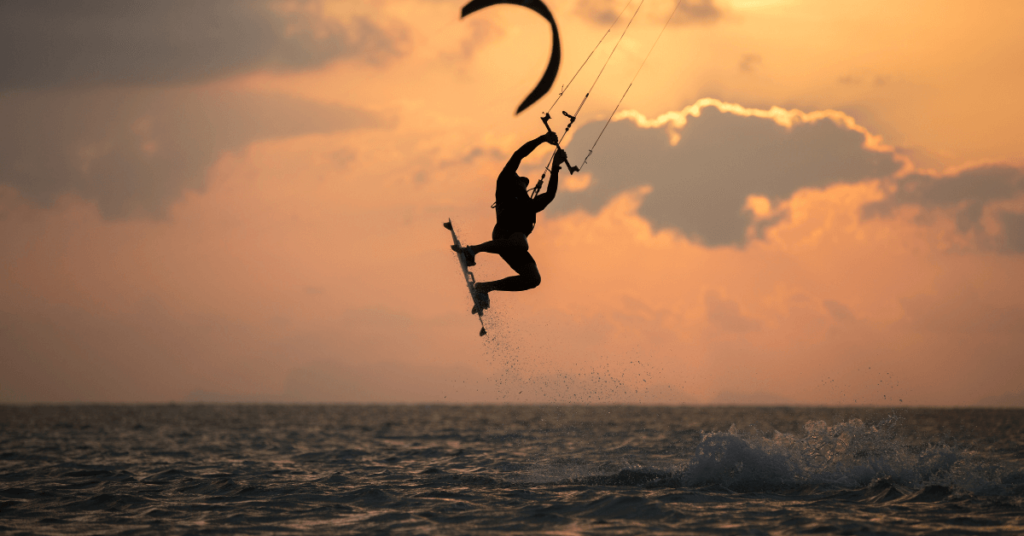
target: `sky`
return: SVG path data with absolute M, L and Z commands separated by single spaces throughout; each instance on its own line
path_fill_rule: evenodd
M 646 0 L 618 41 L 638 2 L 625 0 L 546 0 L 560 32 L 561 64 L 554 89 L 518 116 L 514 110 L 539 81 L 551 51 L 551 26 L 519 5 L 496 5 L 459 19 L 462 3 L 442 0 L 324 1 L 9 1 L 0 3 L 0 403 L 245 402 L 771 404 L 931 406 L 1024 406 L 1024 68 L 1024 4 L 1017 2 L 913 1 L 681 0 Z M 550 107 L 558 131 L 594 84 L 563 147 L 582 172 L 562 177 L 558 194 L 529 238 L 543 284 L 525 293 L 493 293 L 483 338 L 443 222 L 451 219 L 464 242 L 490 239 L 495 178 L 516 147 L 545 132 L 539 116 Z M 496 255 L 478 256 L 478 281 L 512 274 Z M 545 146 L 524 161 L 519 172 L 536 181 L 551 153 Z

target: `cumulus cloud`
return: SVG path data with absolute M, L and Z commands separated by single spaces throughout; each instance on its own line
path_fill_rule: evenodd
M 8 0 L 0 3 L 0 89 L 89 86 L 94 85 L 145 85 L 198 82 L 258 70 L 292 71 L 315 68 L 342 57 L 358 57 L 378 63 L 399 53 L 404 32 L 387 29 L 366 18 L 355 18 L 344 23 L 323 18 L 319 2 L 266 0 L 98 0 L 87 2 L 71 0 Z
M 223 152 L 241 149 L 254 141 L 380 125 L 383 120 L 369 112 L 337 105 L 316 103 L 288 96 L 205 89 L 153 89 L 142 90 L 124 89 L 16 92 L 0 100 L 0 183 L 13 185 L 25 197 L 45 207 L 68 192 L 96 202 L 106 219 L 140 215 L 159 218 L 185 189 L 201 190 L 206 180 L 206 171 Z
M 691 240 L 709 246 L 743 246 L 761 229 L 780 219 L 779 205 L 802 188 L 825 188 L 836 183 L 852 183 L 893 174 L 906 166 L 903 160 L 843 113 L 832 111 L 806 113 L 781 109 L 757 110 L 704 98 L 688 108 L 650 120 L 635 112 L 622 114 L 627 120 L 611 122 L 585 168 L 592 176 L 588 187 L 579 191 L 566 191 L 550 209 L 556 213 L 581 209 L 594 214 L 620 193 L 651 187 L 637 212 L 656 228 L 674 228 Z M 603 121 L 581 126 L 568 147 L 571 161 L 581 160 L 603 126 Z
M 923 222 L 938 212 L 953 215 L 958 232 L 974 235 L 981 245 L 1018 253 L 1024 252 L 1024 214 L 1020 214 L 1020 206 L 1013 206 L 1012 201 L 1024 198 L 1024 169 L 1004 164 L 990 164 L 966 168 L 953 173 L 938 175 L 915 173 L 890 181 L 891 191 L 884 200 L 866 205 L 863 209 L 864 218 L 889 217 L 900 207 L 917 207 L 920 211 L 917 219 Z M 1000 228 L 994 234 L 985 228 L 986 215 Z

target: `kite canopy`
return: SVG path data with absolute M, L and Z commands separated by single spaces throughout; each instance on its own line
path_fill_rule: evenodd
M 557 26 L 551 13 L 545 4 L 540 0 L 472 0 L 462 8 L 461 18 L 482 9 L 498 4 L 510 4 L 522 6 L 531 9 L 546 19 L 550 23 L 552 31 L 552 50 L 548 65 L 543 76 L 534 89 L 518 107 L 516 114 L 520 113 L 542 97 L 548 92 L 554 83 L 560 64 L 560 41 Z

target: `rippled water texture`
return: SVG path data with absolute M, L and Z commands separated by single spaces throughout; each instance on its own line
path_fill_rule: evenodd
M 731 534 L 790 533 L 1018 533 L 1024 530 L 1024 410 L 902 410 L 747 408 L 428 406 L 124 406 L 14 407 L 0 407 L 0 532 L 61 533 L 346 532 L 391 531 L 455 533 L 498 531 L 580 533 L 676 531 Z

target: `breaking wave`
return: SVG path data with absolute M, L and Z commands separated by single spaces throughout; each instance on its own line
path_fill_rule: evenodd
M 660 469 L 633 465 L 612 476 L 594 476 L 582 478 L 594 483 L 608 485 L 642 485 L 649 487 L 719 488 L 737 492 L 786 492 L 811 493 L 818 491 L 850 490 L 881 486 L 903 496 L 918 495 L 921 490 L 933 495 L 960 493 L 990 496 L 1024 496 L 1024 471 L 985 458 L 983 454 L 940 443 L 919 444 L 905 439 L 899 435 L 898 418 L 893 417 L 875 424 L 868 424 L 857 418 L 830 426 L 823 421 L 807 421 L 802 435 L 775 431 L 766 434 L 752 428 L 740 429 L 734 425 L 728 431 L 703 433 L 694 454 L 678 467 Z

